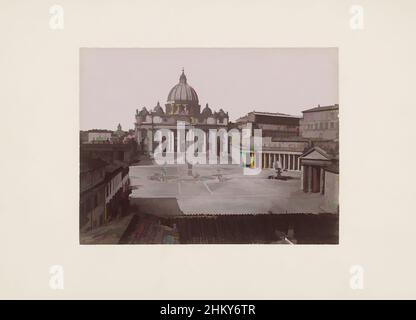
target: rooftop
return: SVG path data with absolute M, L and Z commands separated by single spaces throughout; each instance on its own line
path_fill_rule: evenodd
M 300 116 L 296 116 L 282 113 L 276 113 L 266 112 L 262 112 L 252 111 L 254 112 L 249 112 L 255 115 L 262 115 L 266 116 L 283 117 L 298 118 L 302 118 Z
M 327 106 L 321 106 L 319 105 L 316 107 L 302 111 L 302 113 L 315 112 L 327 111 L 332 110 L 337 110 L 339 109 L 339 105 L 337 104 L 333 105 Z
M 303 117 L 280 113 L 276 112 L 276 113 L 267 112 L 251 111 L 253 112 L 249 112 L 247 115 L 240 117 L 236 120 L 236 123 L 246 121 L 249 115 L 254 115 L 272 117 L 285 118 L 289 118 L 300 119 Z
M 110 133 L 114 132 L 112 130 L 104 129 L 91 129 L 83 132 L 99 133 Z

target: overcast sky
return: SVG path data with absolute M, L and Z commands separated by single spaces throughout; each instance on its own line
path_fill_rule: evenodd
M 222 108 L 229 113 L 231 122 L 251 111 L 280 112 L 300 116 L 302 110 L 318 105 L 329 105 L 338 103 L 338 50 L 334 48 L 304 49 L 103 49 L 83 48 L 80 52 L 80 129 L 85 130 L 95 128 L 115 130 L 119 122 L 124 130 L 133 129 L 135 110 L 144 107 L 153 108 L 159 100 L 163 108 L 170 90 L 178 81 L 183 66 L 189 84 L 195 89 L 202 109 L 207 102 L 213 111 Z

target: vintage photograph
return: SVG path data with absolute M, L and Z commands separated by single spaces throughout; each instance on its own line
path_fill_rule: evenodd
M 338 48 L 211 48 L 144 49 L 140 48 L 81 48 L 79 54 L 80 76 L 80 108 L 79 235 L 81 244 L 307 244 L 339 244 L 339 234 L 339 155 Z
M 0 209 L 0 300 L 144 300 L 133 312 L 143 319 L 148 312 L 153 318 L 264 318 L 287 310 L 293 318 L 292 308 L 283 308 L 277 300 L 379 300 L 416 298 L 415 215 L 415 170 L 408 169 L 415 154 L 414 145 L 416 50 L 416 0 L 298 1 L 111 0 L 103 1 L 79 0 L 0 0 L 0 55 L 3 152 Z M 395 150 L 393 167 L 389 155 L 380 156 L 393 145 Z

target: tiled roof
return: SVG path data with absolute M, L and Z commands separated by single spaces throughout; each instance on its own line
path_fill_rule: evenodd
M 225 215 L 221 214 L 217 215 L 198 215 L 194 216 L 186 215 L 170 219 L 171 224 L 175 224 L 178 230 L 181 244 L 213 244 L 218 243 L 222 244 L 253 243 L 273 243 L 279 240 L 281 237 L 289 234 L 289 229 L 293 229 L 295 237 L 298 243 L 338 243 L 337 229 L 338 217 L 332 214 L 328 215 L 322 215 L 302 213 L 284 213 L 282 214 L 247 214 Z

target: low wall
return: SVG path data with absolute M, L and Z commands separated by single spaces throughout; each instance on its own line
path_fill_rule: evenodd
M 323 200 L 321 207 L 324 211 L 328 212 L 332 212 L 334 213 L 338 212 L 339 202 L 339 174 L 330 172 L 325 170 L 325 190 Z
M 130 198 L 130 205 L 136 208 L 138 213 L 150 214 L 161 217 L 174 216 L 183 214 L 178 205 L 177 199 L 173 197 L 174 198 Z

